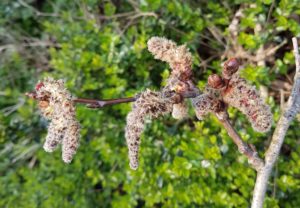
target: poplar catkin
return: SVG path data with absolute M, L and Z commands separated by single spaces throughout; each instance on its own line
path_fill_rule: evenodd
M 191 69 L 192 61 L 192 56 L 188 49 L 187 49 L 185 45 L 177 46 L 175 42 L 172 41 L 162 37 L 152 37 L 152 38 L 148 40 L 147 44 L 148 46 L 148 50 L 153 54 L 155 59 L 158 59 L 164 61 L 168 63 L 172 69 L 174 73 L 182 73 L 186 71 Z
M 65 88 L 63 80 L 56 80 L 52 78 L 46 78 L 42 81 L 36 85 L 36 90 L 37 98 L 39 101 L 39 108 L 43 116 L 50 121 L 48 128 L 48 133 L 44 145 L 44 150 L 48 152 L 53 152 L 62 142 L 62 158 L 64 162 L 69 163 L 71 162 L 74 156 L 79 145 L 79 137 L 80 125 L 76 119 L 75 105 L 72 100 L 73 98 L 70 92 Z
M 145 118 L 148 117 L 151 119 L 154 119 L 171 112 L 173 103 L 171 99 L 163 98 L 162 93 L 152 91 L 148 89 L 146 91 L 140 94 L 138 98 L 133 105 L 132 110 L 127 116 L 127 123 L 125 129 L 125 136 L 128 148 L 128 152 L 130 163 L 130 168 L 136 170 L 138 167 L 138 154 L 140 143 L 140 137 L 144 129 L 145 125 Z
M 214 93 L 213 90 L 210 90 L 206 89 L 204 93 L 194 98 L 191 98 L 192 104 L 195 111 L 196 115 L 199 120 L 203 120 L 208 113 L 212 113 L 216 112 L 220 109 L 221 105 L 221 103 L 220 101 Z
M 234 74 L 230 80 L 227 88 L 223 94 L 223 100 L 228 104 L 240 110 L 244 114 L 245 114 L 252 126 L 255 131 L 262 132 L 266 132 L 270 130 L 272 123 L 273 117 L 272 119 L 272 114 L 268 105 L 266 105 L 257 91 L 254 86 L 249 85 L 245 79 L 241 78 L 238 74 Z

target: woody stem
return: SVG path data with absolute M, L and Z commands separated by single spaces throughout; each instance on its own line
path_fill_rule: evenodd
M 79 98 L 72 100 L 76 103 L 80 103 L 85 104 L 90 108 L 100 108 L 111 105 L 119 104 L 124 103 L 133 102 L 138 98 L 136 97 L 130 97 L 126 98 L 122 98 L 105 100 L 99 100 L 93 99 Z M 190 92 L 185 92 L 177 95 L 182 96 L 182 98 L 191 98 L 195 97 L 199 95 L 199 92 L 193 91 L 188 91 Z
M 135 101 L 137 99 L 134 97 L 129 97 L 127 98 L 110 99 L 108 100 L 98 100 L 94 99 L 80 98 L 73 99 L 74 102 L 77 103 L 87 104 L 89 108 L 100 108 L 108 105 L 112 105 L 117 104 L 131 102 Z
M 245 155 L 248 159 L 248 162 L 257 170 L 261 169 L 263 167 L 264 163 L 262 159 L 258 156 L 258 154 L 253 145 L 250 145 L 243 141 L 234 128 L 231 123 L 230 123 L 228 114 L 226 110 L 214 114 L 218 119 L 226 130 L 228 134 L 232 139 L 235 144 L 237 145 L 239 152 L 240 152 Z
M 88 108 L 101 108 L 107 106 L 124 103 L 133 102 L 137 99 L 138 95 L 137 97 L 132 97 L 122 98 L 112 99 L 102 100 L 83 98 L 77 98 L 73 99 L 74 103 L 86 104 Z M 187 91 L 189 92 L 184 92 L 176 95 L 183 97 L 181 98 L 192 98 L 198 96 L 200 93 L 197 91 Z M 38 99 L 35 92 L 29 92 L 31 93 L 26 93 L 25 95 L 33 99 L 39 100 Z

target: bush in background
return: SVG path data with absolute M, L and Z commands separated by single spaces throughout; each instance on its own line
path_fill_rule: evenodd
M 222 61 L 233 55 L 242 58 L 244 69 L 242 75 L 262 89 L 277 120 L 280 109 L 279 87 L 283 90 L 282 97 L 287 97 L 294 67 L 290 37 L 300 35 L 300 7 L 296 0 L 275 2 L 269 1 L 213 1 L 207 2 L 171 0 L 121 1 L 117 0 L 105 1 L 98 0 L 12 1 L 4 0 L 0 5 L 0 78 L 0 174 L 0 207 L 194 207 L 249 207 L 256 172 L 249 168 L 246 158 L 239 154 L 235 146 L 213 116 L 199 123 L 192 111 L 188 119 L 177 121 L 169 117 L 149 123 L 142 139 L 140 167 L 136 172 L 129 169 L 124 135 L 125 117 L 130 109 L 130 103 L 91 111 L 82 106 L 76 111 L 81 124 L 81 145 L 72 163 L 66 166 L 61 159 L 59 149 L 50 155 L 42 150 L 47 122 L 38 116 L 34 102 L 25 98 L 23 93 L 32 89 L 37 80 L 49 75 L 66 79 L 68 88 L 78 97 L 101 98 L 114 98 L 130 96 L 147 88 L 159 89 L 169 73 L 167 65 L 154 59 L 146 48 L 146 41 L 153 36 L 164 36 L 181 44 L 186 43 L 194 56 L 194 74 L 201 89 L 210 74 L 220 72 Z M 282 154 L 272 177 L 266 201 L 266 207 L 296 207 L 300 205 L 299 135 L 296 121 L 288 133 Z M 254 132 L 243 115 L 231 109 L 230 114 L 235 126 L 245 141 L 251 141 L 262 151 L 271 136 Z M 235 16 L 238 20 L 238 34 L 235 38 L 229 28 Z M 262 52 L 268 48 L 276 50 L 269 56 Z M 260 53 L 266 56 L 261 60 L 255 56 Z M 235 15 L 238 10 L 243 10 L 241 17 Z M 242 54 L 239 48 L 247 54 Z

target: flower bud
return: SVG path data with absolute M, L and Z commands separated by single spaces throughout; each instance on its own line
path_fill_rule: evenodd
M 239 64 L 240 66 L 238 59 L 234 58 L 232 58 L 230 59 L 224 63 L 222 74 L 225 79 L 229 79 L 231 78 L 233 74 L 237 72 L 239 68 Z
M 215 89 L 219 89 L 223 87 L 225 86 L 223 85 L 225 85 L 223 80 L 222 77 L 216 74 L 213 74 L 209 76 L 208 79 L 208 85 L 213 88 Z

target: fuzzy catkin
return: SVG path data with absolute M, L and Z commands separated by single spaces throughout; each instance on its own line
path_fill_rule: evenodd
M 136 170 L 138 167 L 138 154 L 140 143 L 140 137 L 144 129 L 145 125 L 145 118 L 148 117 L 151 119 L 157 118 L 162 115 L 164 115 L 171 112 L 173 103 L 170 99 L 163 98 L 162 93 L 158 92 L 154 92 L 147 89 L 146 91 L 140 94 L 138 98 L 133 105 L 132 111 L 127 115 L 125 133 L 126 142 L 128 147 L 128 153 L 130 162 L 129 164 L 131 169 Z
M 65 163 L 69 163 L 72 161 L 73 157 L 76 153 L 77 150 L 79 146 L 80 127 L 79 123 L 75 120 L 72 120 L 69 124 L 68 128 L 66 130 L 65 134 L 63 138 L 62 147 L 62 158 Z
M 58 145 L 62 143 L 62 158 L 65 163 L 70 163 L 79 145 L 79 136 L 80 126 L 76 119 L 75 105 L 72 100 L 73 98 L 69 91 L 65 88 L 63 80 L 55 80 L 52 78 L 45 78 L 44 80 L 36 85 L 36 90 L 37 98 L 39 101 L 39 108 L 43 116 L 50 121 L 48 128 L 48 133 L 43 147 L 46 152 L 52 152 L 56 149 Z
M 148 40 L 147 44 L 148 46 L 148 50 L 154 55 L 155 59 L 158 59 L 164 61 L 168 63 L 175 73 L 180 73 L 191 69 L 192 61 L 192 56 L 188 49 L 187 49 L 185 45 L 177 46 L 174 42 L 163 37 L 152 37 L 152 38 Z
M 64 118 L 56 118 L 58 119 L 53 119 L 51 123 L 49 124 L 48 129 L 48 133 L 45 140 L 43 147 L 46 152 L 53 152 L 57 147 L 61 143 L 64 136 L 65 131 L 66 127 L 67 129 L 66 122 L 64 122 Z
M 195 110 L 196 115 L 199 120 L 203 120 L 205 116 L 209 113 L 213 112 L 217 112 L 220 106 L 220 102 L 216 97 L 211 94 L 207 92 L 205 93 L 200 95 L 194 98 L 191 98 L 192 104 Z
M 246 115 L 251 124 L 253 129 L 258 132 L 266 132 L 270 130 L 272 123 L 273 117 L 269 106 L 265 104 L 259 94 L 254 87 L 248 84 L 245 79 L 240 77 L 236 73 L 231 79 L 228 84 L 227 90 L 223 93 L 223 100 L 230 105 L 240 110 L 244 114 Z

